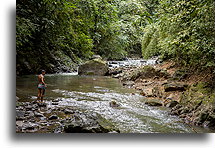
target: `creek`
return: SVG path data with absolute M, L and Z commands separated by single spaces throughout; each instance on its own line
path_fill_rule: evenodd
M 82 110 L 86 110 L 90 113 L 97 113 L 106 119 L 119 129 L 121 133 L 191 133 L 200 132 L 198 133 L 210 132 L 209 129 L 202 128 L 198 127 L 189 126 L 180 121 L 178 117 L 170 115 L 168 109 L 163 107 L 151 107 L 144 104 L 145 100 L 143 96 L 139 95 L 138 91 L 133 89 L 129 89 L 122 86 L 118 79 L 102 76 L 78 76 L 75 72 L 70 74 L 46 74 L 45 80 L 48 85 L 45 96 L 45 99 L 48 105 L 51 100 L 58 99 L 62 100 L 57 105 L 66 108 L 69 106 Z M 25 75 L 27 76 L 17 77 L 16 84 L 16 96 L 20 98 L 19 101 L 22 102 L 30 102 L 35 100 L 37 95 L 37 75 Z M 110 101 L 115 101 L 121 106 L 113 108 L 109 106 Z

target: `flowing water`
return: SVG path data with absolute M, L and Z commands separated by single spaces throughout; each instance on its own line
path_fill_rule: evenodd
M 64 107 L 71 106 L 84 110 L 88 110 L 88 112 L 97 113 L 112 122 L 116 127 L 120 129 L 121 133 L 179 133 L 210 132 L 210 130 L 202 128 L 189 126 L 181 122 L 177 117 L 169 115 L 169 112 L 167 108 L 150 107 L 144 104 L 144 97 L 140 95 L 137 91 L 132 89 L 124 88 L 119 81 L 119 80 L 108 77 L 86 76 L 80 76 L 73 74 L 48 74 L 45 76 L 45 80 L 48 85 L 46 92 L 45 99 L 48 102 L 54 99 L 61 99 L 59 105 Z M 16 88 L 16 95 L 21 99 L 18 101 L 32 101 L 36 99 L 37 93 L 37 75 L 28 75 L 21 77 L 17 77 Z M 114 108 L 110 107 L 109 104 L 112 101 L 116 101 L 121 107 Z

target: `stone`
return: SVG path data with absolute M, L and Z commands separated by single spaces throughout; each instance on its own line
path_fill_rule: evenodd
M 56 102 L 52 102 L 52 105 L 58 105 L 60 103 Z
M 165 92 L 176 91 L 185 91 L 187 87 L 187 85 L 186 84 L 174 83 L 169 83 L 164 85 L 164 90 Z
M 52 115 L 47 119 L 52 120 L 58 119 L 58 116 L 56 115 Z
M 22 122 L 24 121 L 16 121 L 16 126 L 22 127 L 24 123 Z
M 89 61 L 88 61 L 85 63 L 79 66 L 78 70 L 78 74 L 81 75 L 95 75 L 102 76 L 106 75 L 106 74 L 108 71 L 108 66 L 106 62 L 99 59 L 94 59 Z
M 133 87 L 131 86 L 135 85 L 135 82 L 133 81 L 125 81 L 124 83 L 123 81 L 123 86 Z
M 109 69 L 108 75 L 111 75 L 109 76 L 113 75 L 117 75 L 121 73 L 122 73 L 122 69 L 111 69 L 110 71 Z
M 120 105 L 115 102 L 117 101 L 111 101 L 109 104 L 110 107 L 119 107 Z
M 113 131 L 117 131 L 119 130 L 114 129 L 111 124 L 109 124 L 107 120 L 101 117 L 100 115 L 96 114 L 87 114 L 84 113 L 80 114 L 76 114 L 74 119 L 68 121 L 68 124 L 66 120 L 65 122 L 67 123 L 63 123 L 64 127 L 64 132 L 67 133 L 107 133 Z
M 47 107 L 47 104 L 45 103 L 38 103 L 38 106 L 41 107 Z
M 25 107 L 26 111 L 28 111 L 32 110 L 33 107 L 30 105 L 26 106 Z
M 173 79 L 176 80 L 180 80 L 184 79 L 188 76 L 188 72 L 187 74 L 186 70 L 179 69 L 178 71 L 177 69 L 173 75 Z
M 153 92 L 154 88 L 152 87 L 147 87 L 149 88 L 145 88 L 144 91 L 146 95 L 144 96 L 148 97 L 152 97 L 156 95 L 154 95 L 154 90 Z
M 161 101 L 157 99 L 150 99 L 148 100 L 144 103 L 150 106 L 162 106 L 163 105 Z
M 23 129 L 28 130 L 33 130 L 38 127 L 38 125 L 34 123 L 28 122 L 30 123 L 28 123 L 23 124 L 22 128 L 23 126 Z
M 99 55 L 93 55 L 91 59 L 101 59 L 103 58 Z
M 16 111 L 16 117 L 19 118 L 21 117 L 22 119 L 25 115 L 25 111 Z
M 142 92 L 141 90 L 140 95 L 145 96 L 146 96 L 146 94 L 143 90 Z
M 36 112 L 34 114 L 35 117 L 44 117 L 44 115 L 40 113 Z
M 209 115 L 209 113 L 207 112 L 203 112 L 200 114 L 199 121 L 201 123 L 202 123 L 206 121 Z
M 171 108 L 175 107 L 178 103 L 177 101 L 172 101 L 168 103 L 167 103 L 166 107 Z
M 73 110 L 65 109 L 64 112 L 66 114 L 73 114 L 75 112 Z

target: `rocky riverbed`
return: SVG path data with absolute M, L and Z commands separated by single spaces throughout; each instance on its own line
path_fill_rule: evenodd
M 30 102 L 16 102 L 16 132 L 19 133 L 119 133 L 120 131 L 98 114 L 94 113 L 95 114 L 89 113 L 88 114 L 87 110 L 80 110 L 76 108 L 72 107 L 61 107 L 57 104 L 61 101 L 58 99 L 50 101 L 46 101 L 46 103 L 38 103 L 34 101 Z
M 176 67 L 171 63 L 143 65 L 138 65 L 122 66 L 114 68 L 110 68 L 105 74 L 106 76 L 97 76 L 102 74 L 95 74 L 100 65 L 107 67 L 107 62 L 100 62 L 100 60 L 91 60 L 90 65 L 95 63 L 96 67 L 88 66 L 84 75 L 54 74 L 46 75 L 46 80 L 49 84 L 46 94 L 45 103 L 36 103 L 35 88 L 37 77 L 33 75 L 17 78 L 16 118 L 16 133 L 95 133 L 153 133 L 158 132 L 177 133 L 210 132 L 214 130 L 201 128 L 196 129 L 195 125 L 214 128 L 214 109 L 213 104 L 215 95 L 207 90 L 207 85 L 199 81 L 194 83 L 186 80 L 190 74 L 185 70 Z M 89 65 L 89 62 L 84 63 Z
M 209 87 L 206 82 L 198 81 L 188 81 L 188 78 L 193 75 L 189 73 L 188 74 L 188 70 L 175 67 L 173 62 L 167 62 L 162 64 L 141 66 L 133 68 L 119 67 L 113 68 L 109 70 L 109 74 L 114 78 L 118 78 L 122 82 L 124 86 L 135 89 L 139 90 L 141 95 L 146 96 L 144 97 L 148 100 L 144 103 L 150 106 L 163 106 L 171 108 L 171 114 L 179 116 L 183 121 L 189 124 L 200 126 L 207 127 L 215 129 L 215 108 L 214 104 L 215 100 L 215 95 L 214 91 L 208 91 Z

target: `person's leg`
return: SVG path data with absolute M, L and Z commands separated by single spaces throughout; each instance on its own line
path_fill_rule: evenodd
M 42 89 L 41 94 L 41 102 L 43 102 L 43 97 L 45 94 L 45 89 Z
M 41 98 L 41 93 L 42 95 L 41 91 L 41 90 L 42 89 L 38 88 L 38 95 L 37 100 L 38 102 Z

